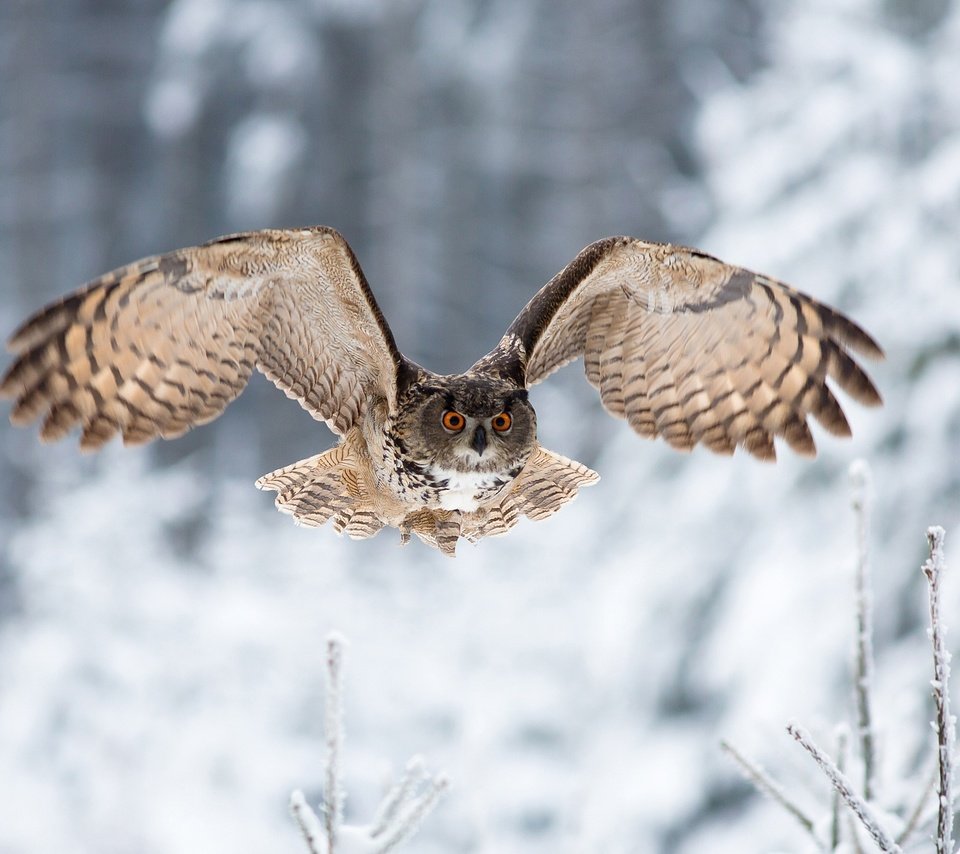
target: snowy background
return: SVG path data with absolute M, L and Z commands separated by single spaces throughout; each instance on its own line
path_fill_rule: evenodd
M 946 621 L 960 630 L 960 8 L 946 0 L 472 0 L 135 0 L 9 0 L 0 5 L 0 331 L 45 301 L 132 259 L 246 228 L 324 223 L 339 228 L 353 245 L 406 354 L 436 370 L 460 370 L 491 346 L 527 298 L 589 241 L 617 232 L 692 244 L 789 282 L 848 311 L 880 340 L 889 358 L 871 371 L 887 402 L 880 412 L 847 406 L 855 437 L 843 443 L 818 433 L 821 454 L 814 463 L 783 454 L 777 466 L 669 451 L 604 415 L 576 365 L 534 391 L 544 445 L 596 468 L 604 478 L 560 514 L 447 559 L 415 542 L 402 551 L 391 532 L 361 544 L 293 526 L 252 483 L 260 474 L 329 446 L 331 436 L 259 376 L 224 418 L 173 443 L 82 457 L 71 442 L 41 448 L 33 430 L 0 429 L 0 852 L 299 852 L 286 801 L 295 787 L 317 800 L 322 784 L 323 639 L 334 628 L 346 635 L 347 821 L 368 820 L 389 777 L 416 751 L 454 784 L 409 851 L 713 854 L 811 850 L 801 830 L 748 786 L 717 744 L 726 737 L 763 763 L 819 818 L 827 786 L 782 728 L 795 717 L 831 746 L 836 721 L 851 720 L 854 530 L 846 468 L 858 456 L 872 465 L 876 495 L 872 534 L 882 806 L 895 808 L 920 788 L 931 746 L 923 529 L 934 522 L 947 527 Z

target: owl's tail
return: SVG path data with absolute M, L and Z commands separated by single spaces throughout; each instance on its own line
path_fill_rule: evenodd
M 331 520 L 334 528 L 339 533 L 345 533 L 353 539 L 364 539 L 373 536 L 384 526 L 366 495 L 358 473 L 356 460 L 346 447 L 340 445 L 328 451 L 293 464 L 265 475 L 256 482 L 258 489 L 277 491 L 276 506 L 280 511 L 292 515 L 297 523 L 305 526 L 318 527 Z

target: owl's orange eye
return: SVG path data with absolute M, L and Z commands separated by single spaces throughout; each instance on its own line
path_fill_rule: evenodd
M 512 419 L 509 413 L 503 412 L 493 417 L 491 424 L 493 428 L 496 432 L 503 433 L 509 431 L 512 425 Z
M 464 416 L 459 412 L 452 410 L 445 410 L 442 415 L 441 420 L 443 427 L 449 431 L 454 432 L 459 432 L 463 430 L 466 422 Z

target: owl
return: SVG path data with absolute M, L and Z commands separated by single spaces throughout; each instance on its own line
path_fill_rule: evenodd
M 276 506 L 306 526 L 332 522 L 335 531 L 366 539 L 389 525 L 452 556 L 460 537 L 472 542 L 509 531 L 522 516 L 538 521 L 554 513 L 599 476 L 586 466 L 541 447 L 528 389 L 579 356 L 606 409 L 645 437 L 661 437 L 678 450 L 701 445 L 727 456 L 738 447 L 763 460 L 775 459 L 774 436 L 804 456 L 816 454 L 807 416 L 838 436 L 850 435 L 849 426 L 829 382 L 865 405 L 879 405 L 880 394 L 852 354 L 881 359 L 883 351 L 865 331 L 841 313 L 780 282 L 726 263 L 695 249 L 615 236 L 588 245 L 525 305 L 495 348 L 462 374 L 438 375 L 408 360 L 400 351 L 350 246 L 337 231 L 323 226 L 242 233 L 143 260 L 113 271 L 34 314 L 8 340 L 15 359 L 0 383 L 0 396 L 15 399 L 10 419 L 19 426 L 42 417 L 41 440 L 57 440 L 79 426 L 82 449 L 96 449 L 118 433 L 128 445 L 177 436 L 220 415 L 257 369 L 340 437 L 334 448 L 266 475 L 256 485 L 276 492 Z

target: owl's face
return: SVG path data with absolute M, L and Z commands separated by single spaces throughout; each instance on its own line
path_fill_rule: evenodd
M 495 377 L 435 377 L 410 389 L 407 405 L 401 408 L 395 429 L 396 435 L 402 439 L 407 453 L 414 461 L 431 469 L 458 472 L 497 472 L 516 476 L 534 447 L 536 438 L 536 415 L 527 398 L 527 391 Z

